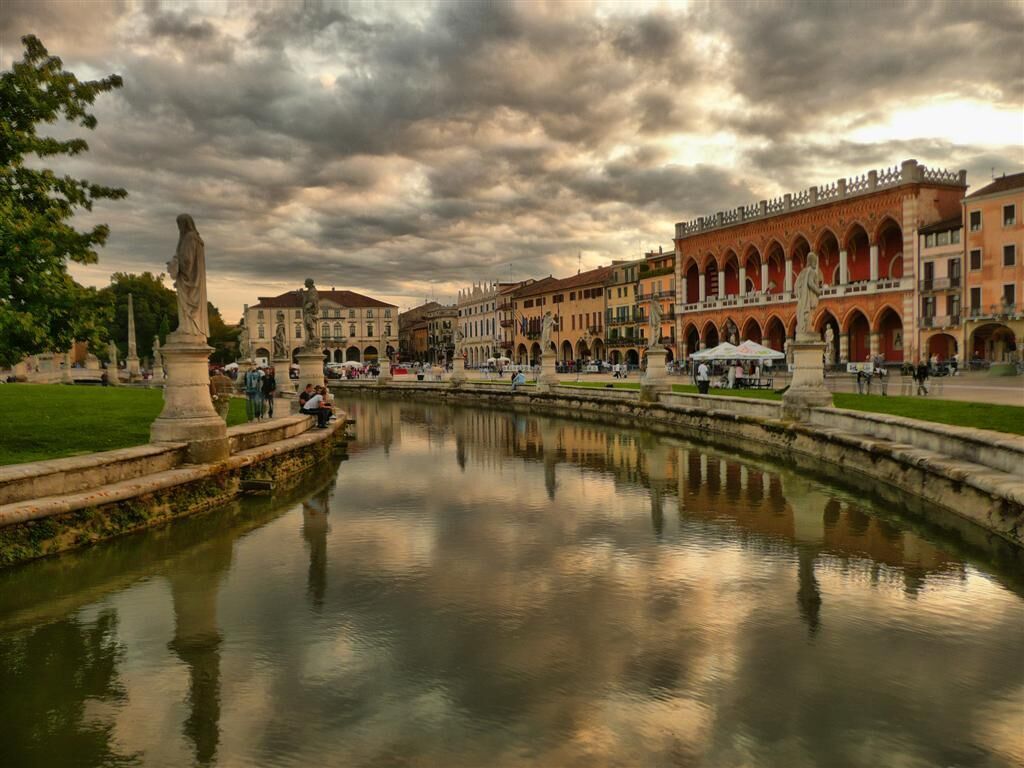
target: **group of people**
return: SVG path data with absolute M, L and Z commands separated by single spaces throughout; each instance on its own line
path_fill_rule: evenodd
M 246 405 L 247 417 L 249 421 L 274 417 L 274 402 L 277 385 L 274 367 L 257 366 L 246 372 L 243 379 L 243 387 L 246 397 Z
M 300 413 L 306 415 L 311 415 L 317 417 L 317 428 L 326 428 L 333 415 L 333 397 L 324 386 L 308 383 L 298 397 Z

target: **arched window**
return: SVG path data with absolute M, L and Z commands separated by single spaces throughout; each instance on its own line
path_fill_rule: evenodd
M 321 327 L 321 338 L 329 338 L 330 334 L 330 329 L 328 323 L 323 323 Z
M 341 323 L 335 323 L 333 327 L 334 331 L 334 338 L 341 338 L 343 335 L 343 327 Z

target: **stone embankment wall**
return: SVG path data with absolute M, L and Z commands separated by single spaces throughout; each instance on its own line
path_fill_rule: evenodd
M 635 390 L 553 387 L 551 392 L 538 392 L 527 386 L 512 394 L 508 385 L 465 385 L 455 388 L 443 383 L 393 382 L 385 385 L 357 382 L 330 383 L 339 392 L 353 390 L 387 396 L 471 404 L 503 409 L 517 409 L 636 426 L 738 451 L 793 462 L 811 472 L 850 479 L 851 474 L 868 481 L 871 493 L 933 518 L 936 505 L 948 513 L 930 521 L 974 540 L 994 535 L 1024 548 L 1024 437 L 936 424 L 892 416 L 828 408 L 813 409 L 808 423 L 783 420 L 780 403 L 742 398 L 662 393 L 657 403 L 643 403 Z
M 326 459 L 343 439 L 345 422 L 342 417 L 323 430 L 312 430 L 313 417 L 290 416 L 228 429 L 231 454 L 226 461 L 209 464 L 184 464 L 186 446 L 168 443 L 142 446 L 63 459 L 0 467 L 0 567 L 68 550 L 218 506 L 240 495 L 245 480 L 273 481 L 276 491 L 295 482 L 308 470 Z

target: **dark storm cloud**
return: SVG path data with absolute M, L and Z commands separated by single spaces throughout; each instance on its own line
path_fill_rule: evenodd
M 114 230 L 101 264 L 161 266 L 173 244 L 173 216 L 184 209 L 194 212 L 220 274 L 256 295 L 315 273 L 346 287 L 396 298 L 422 296 L 422 285 L 501 276 L 527 277 L 574 269 L 581 251 L 590 266 L 637 253 L 637 242 L 669 245 L 674 221 L 824 181 L 822 167 L 852 173 L 914 157 L 928 164 L 982 170 L 1023 160 L 1013 147 L 960 145 L 940 139 L 864 145 L 841 134 L 929 97 L 968 97 L 1003 106 L 1022 104 L 1021 7 L 1013 4 L 719 3 L 647 12 L 580 4 L 494 2 L 381 5 L 318 2 L 238 4 L 0 2 L 0 44 L 6 57 L 19 54 L 18 36 L 32 30 L 75 71 L 122 74 L 126 87 L 96 104 L 101 128 L 89 138 L 91 150 L 60 169 L 130 189 L 129 199 L 96 211 Z M 233 293 L 227 301 L 238 310 L 243 299 Z

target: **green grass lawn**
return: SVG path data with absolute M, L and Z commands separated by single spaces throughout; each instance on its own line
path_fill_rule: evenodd
M 840 408 L 889 414 L 956 426 L 973 427 L 1024 435 L 1024 407 L 977 402 L 933 399 L 929 397 L 884 397 L 880 395 L 859 395 L 855 393 L 835 393 L 834 405 Z
M 894 415 L 957 426 L 972 427 L 1016 434 L 1024 434 L 1024 407 L 986 403 L 935 399 L 927 397 L 909 397 L 870 395 L 859 395 L 855 393 L 835 393 L 834 398 L 835 407 Z M 780 401 L 783 396 L 771 390 L 733 390 L 711 389 L 709 394 L 715 396 L 740 397 L 773 401 Z M 586 388 L 607 388 L 608 382 L 591 382 L 563 382 L 563 386 Z M 696 394 L 698 388 L 694 385 L 673 384 L 672 391 L 677 393 Z M 619 389 L 639 389 L 639 382 L 613 382 L 612 387 Z
M 0 465 L 64 457 L 143 444 L 148 442 L 150 425 L 159 414 L 163 406 L 162 390 L 113 387 L 22 384 L 0 385 Z M 245 400 L 233 398 L 229 412 L 228 425 L 245 422 Z

